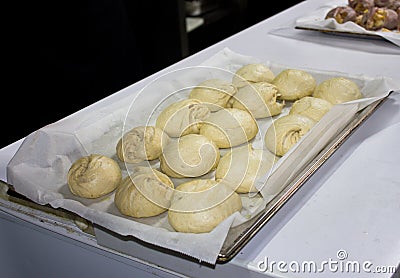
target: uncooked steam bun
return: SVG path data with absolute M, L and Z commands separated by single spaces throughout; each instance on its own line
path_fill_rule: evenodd
M 236 72 L 232 79 L 232 83 L 238 88 L 242 88 L 250 83 L 265 82 L 270 82 L 274 79 L 275 75 L 274 74 L 268 67 L 264 65 L 259 63 L 254 63 L 256 64 L 249 64 L 242 67 L 238 70 Z
M 180 137 L 179 139 L 172 141 L 165 147 L 161 156 L 160 157 L 160 167 L 162 171 L 169 176 L 177 178 L 190 177 L 198 177 L 206 174 L 217 167 L 220 157 L 219 149 L 215 143 L 203 135 L 195 134 L 190 134 Z
M 315 89 L 313 96 L 319 98 L 324 99 L 328 101 L 333 104 L 337 104 L 359 99 L 363 97 L 359 88 L 356 83 L 346 78 L 340 77 L 336 77 L 334 78 L 328 79 L 320 83 Z
M 278 89 L 275 85 L 265 82 L 259 82 L 257 83 L 249 84 L 240 89 L 236 95 L 231 99 L 231 106 L 242 110 L 246 110 L 250 112 L 255 119 L 262 118 L 273 116 L 280 114 L 285 104 L 284 102 L 277 102 Z
M 163 132 L 160 128 L 152 126 L 138 126 L 125 133 L 120 139 L 117 144 L 116 148 L 116 152 L 119 159 L 128 163 L 138 163 L 145 160 L 153 160 L 158 158 L 161 154 L 162 150 L 162 146 L 168 144 L 169 138 L 167 134 Z
M 316 86 L 316 82 L 313 76 L 307 72 L 302 70 L 294 69 L 287 69 L 280 72 L 274 79 L 272 83 L 278 87 L 280 94 L 281 99 L 293 101 L 299 99 L 303 97 L 312 95 Z
M 160 114 L 157 118 L 156 123 L 156 127 L 160 128 L 165 132 L 171 137 L 179 137 L 188 134 L 195 134 L 199 132 L 198 124 L 209 116 L 210 112 L 209 108 L 205 104 L 198 100 L 194 99 L 186 99 L 174 103 L 165 108 Z
M 274 121 L 267 130 L 265 137 L 265 142 L 267 149 L 279 156 L 282 156 L 288 151 L 313 127 L 316 122 L 310 118 L 298 114 L 289 115 L 283 116 Z
M 202 82 L 192 89 L 189 96 L 190 99 L 196 99 L 201 101 L 205 103 L 211 111 L 216 111 L 223 108 L 227 107 L 228 102 L 232 96 L 236 94 L 237 88 L 231 83 L 227 81 L 220 79 L 210 79 Z
M 238 193 L 246 193 L 258 191 L 255 186 L 255 182 L 262 176 L 269 172 L 274 164 L 278 159 L 278 157 L 268 151 L 260 149 L 253 149 L 250 143 L 247 145 L 232 149 L 221 158 L 215 173 L 215 177 L 216 181 L 224 183 L 235 190 Z
M 106 156 L 98 154 L 91 154 L 91 155 L 82 157 L 74 162 L 69 169 L 67 176 L 67 181 L 70 191 L 75 195 L 86 198 L 97 198 L 105 195 L 116 189 L 122 178 L 122 173 L 116 161 Z
M 289 112 L 289 114 L 298 114 L 309 117 L 315 121 L 318 121 L 331 109 L 333 105 L 329 102 L 323 99 L 312 97 L 305 97 L 294 102 Z
M 197 179 L 177 186 L 168 213 L 168 218 L 169 222 L 174 229 L 179 232 L 190 233 L 205 233 L 211 231 L 225 219 L 234 213 L 242 209 L 242 203 L 239 195 L 226 185 L 209 179 Z
M 169 208 L 174 186 L 169 177 L 158 171 L 149 167 L 137 167 L 131 175 L 124 178 L 118 187 L 114 199 L 114 203 L 120 212 L 125 215 L 138 218 L 155 216 L 164 212 Z
M 203 122 L 200 127 L 200 134 L 205 136 L 214 141 L 219 148 L 228 148 L 248 142 L 255 137 L 258 131 L 258 126 L 255 120 L 249 112 L 235 108 L 226 108 L 211 114 L 207 121 Z

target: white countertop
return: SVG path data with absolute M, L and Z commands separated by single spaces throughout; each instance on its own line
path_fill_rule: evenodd
M 371 270 L 385 270 L 376 266 L 395 267 L 400 261 L 400 149 L 396 142 L 396 138 L 400 138 L 400 97 L 396 93 L 354 133 L 345 143 L 323 166 L 238 254 L 232 261 L 225 265 L 217 265 L 215 272 L 230 265 L 250 269 L 254 276 L 291 277 L 309 277 L 315 275 L 321 277 L 391 277 L 391 273 L 379 274 L 371 274 L 362 269 L 363 265 Z M 369 76 L 383 76 L 400 80 L 400 48 L 395 47 L 388 42 L 372 39 L 343 37 L 316 32 L 293 29 L 294 20 L 328 1 L 318 1 L 312 0 L 303 2 L 258 24 L 212 46 L 133 85 L 139 91 L 149 81 L 171 69 L 196 65 L 226 47 L 238 53 L 294 67 L 298 66 L 321 70 L 337 71 L 352 74 L 363 74 Z M 0 179 L 5 180 L 5 168 L 21 141 L 0 150 Z M 296 272 L 291 270 L 305 262 L 309 265 L 316 264 L 317 268 L 316 273 L 305 271 Z M 258 267 L 265 268 L 265 264 L 274 267 L 273 271 L 260 271 Z M 351 264 L 349 271 L 339 269 L 335 271 L 335 266 L 342 266 Z M 357 264 L 361 265 L 360 273 L 354 273 L 352 267 Z M 109 97 L 117 98 L 125 93 L 121 91 Z M 102 102 L 98 102 L 87 109 L 95 109 Z M 319 274 L 317 270 L 323 267 L 325 272 Z M 278 266 L 284 271 L 279 271 Z

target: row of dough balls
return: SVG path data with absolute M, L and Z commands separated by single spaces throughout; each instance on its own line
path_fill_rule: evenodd
M 157 215 L 168 210 L 168 218 L 171 225 L 175 230 L 183 232 L 206 232 L 211 230 L 224 219 L 242 207 L 238 193 L 252 192 L 257 191 L 253 184 L 256 178 L 268 171 L 277 160 L 282 155 L 324 115 L 335 102 L 339 103 L 360 97 L 352 82 L 343 78 L 334 78 L 323 82 L 317 87 L 311 75 L 303 71 L 295 70 L 284 70 L 276 78 L 266 66 L 251 64 L 240 69 L 229 84 L 224 81 L 206 81 L 192 90 L 189 99 L 174 103 L 161 112 L 156 121 L 156 126 L 142 126 L 133 128 L 121 137 L 116 148 L 118 158 L 127 163 L 136 163 L 146 160 L 160 159 L 160 168 L 162 172 L 147 167 L 137 168 L 132 175 L 123 179 L 118 164 L 110 158 L 100 155 L 92 155 L 76 161 L 71 167 L 68 173 L 68 185 L 73 194 L 87 198 L 96 198 L 109 193 L 116 189 L 115 204 L 124 215 L 135 217 L 148 217 Z M 225 155 L 220 157 L 219 149 L 237 146 L 250 141 L 259 132 L 255 118 L 277 115 L 282 111 L 284 100 L 295 100 L 288 116 L 278 118 L 265 134 L 266 147 L 272 152 L 253 149 L 250 143 L 241 147 L 232 149 Z M 175 189 L 170 177 L 199 177 L 215 169 L 215 180 L 205 179 L 198 179 L 180 185 Z M 214 186 L 223 195 L 216 204 L 208 193 Z M 180 192 L 202 192 L 202 194 L 180 194 Z M 194 209 L 189 204 L 204 204 Z M 282 103 L 277 102 L 278 98 L 284 99 Z M 214 84 L 219 84 L 217 90 Z
M 173 183 L 168 176 L 156 170 L 149 167 L 138 167 L 132 175 L 125 178 L 116 190 L 114 202 L 118 209 L 125 215 L 135 217 L 149 217 L 158 215 L 168 210 L 168 220 L 171 226 L 178 232 L 193 233 L 200 233 L 209 232 L 213 229 L 221 222 L 232 214 L 242 209 L 242 203 L 239 195 L 231 190 L 228 186 L 210 179 L 198 179 L 183 183 L 179 185 L 174 189 Z
M 110 157 L 98 154 L 93 154 L 81 158 L 74 162 L 68 172 L 68 185 L 72 193 L 78 196 L 86 198 L 97 198 L 115 191 L 114 200 L 115 205 L 122 214 L 136 218 L 156 216 L 168 210 L 168 220 L 171 226 L 178 232 L 193 233 L 202 233 L 209 232 L 230 215 L 242 209 L 242 203 L 239 195 L 226 185 L 210 179 L 198 179 L 183 183 L 176 187 L 168 176 L 158 170 L 147 167 L 136 167 L 132 174 L 123 178 L 118 163 Z
M 207 105 L 210 111 L 213 112 L 223 108 L 237 108 L 249 111 L 255 119 L 273 116 L 279 114 L 284 106 L 285 101 L 294 101 L 307 96 L 312 96 L 324 99 L 333 104 L 341 103 L 357 99 L 362 97 L 360 90 L 356 84 L 350 80 L 342 77 L 336 77 L 328 79 L 318 84 L 312 75 L 306 71 L 297 69 L 285 69 L 275 76 L 273 72 L 266 66 L 262 64 L 249 64 L 240 68 L 233 77 L 231 82 L 219 79 L 209 79 L 202 82 L 195 87 L 190 93 L 189 98 L 199 100 Z M 281 99 L 281 103 L 276 101 Z
M 231 83 L 224 80 L 214 79 L 207 80 L 197 85 L 190 93 L 189 98 L 172 104 L 163 110 L 157 118 L 156 126 L 165 132 L 171 137 L 181 137 L 190 134 L 198 134 L 203 135 L 215 143 L 218 148 L 230 148 L 240 145 L 253 139 L 259 130 L 255 119 L 274 116 L 281 113 L 286 101 L 294 102 L 289 114 L 275 121 L 271 126 L 265 136 L 265 144 L 270 151 L 279 156 L 283 155 L 317 122 L 330 110 L 333 105 L 358 99 L 363 96 L 357 84 L 349 79 L 341 77 L 330 78 L 318 84 L 312 75 L 304 70 L 292 69 L 283 70 L 276 77 L 269 68 L 261 64 L 249 64 L 239 69 L 234 76 Z M 173 166 L 174 157 L 171 156 L 171 163 L 163 163 L 164 169 L 169 172 L 168 166 Z M 174 147 L 174 151 L 178 151 L 179 147 Z M 162 163 L 165 157 L 161 156 Z

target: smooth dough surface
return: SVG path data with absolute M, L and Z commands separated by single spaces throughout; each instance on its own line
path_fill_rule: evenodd
M 120 212 L 125 215 L 138 218 L 155 216 L 164 212 L 169 208 L 171 199 L 173 194 L 174 185 L 167 175 L 149 167 L 137 167 L 131 175 L 124 178 L 118 187 L 114 199 L 114 203 Z
M 74 162 L 69 169 L 67 176 L 67 181 L 70 191 L 75 195 L 86 198 L 97 198 L 105 195 L 115 190 L 122 178 L 122 174 L 117 162 L 106 156 L 98 154 L 91 154 L 91 155 L 82 157 Z
M 231 107 L 243 110 L 247 110 L 251 113 L 253 117 L 257 119 L 262 118 L 273 116 L 280 114 L 285 104 L 284 102 L 277 102 L 278 89 L 275 85 L 265 82 L 259 82 L 244 86 L 243 88 L 239 89 L 238 93 L 231 99 Z
M 160 128 L 165 132 L 171 137 L 179 137 L 188 134 L 195 134 L 199 132 L 199 128 L 198 124 L 209 116 L 210 112 L 209 108 L 205 104 L 198 100 L 194 99 L 186 99 L 173 103 L 164 109 L 156 119 L 156 127 Z
M 278 87 L 280 94 L 280 98 L 286 100 L 296 100 L 306 96 L 311 96 L 313 93 L 316 86 L 316 82 L 313 76 L 307 72 L 302 70 L 294 69 L 287 69 L 280 72 L 274 79 L 271 83 Z
M 175 141 L 171 141 L 164 149 L 162 154 L 160 157 L 160 167 L 162 171 L 169 176 L 177 178 L 190 177 L 199 177 L 209 172 L 217 167 L 220 157 L 219 149 L 213 141 L 203 135 L 195 134 L 190 134 L 181 137 Z
M 262 64 L 257 63 L 255 64 L 248 64 L 238 69 L 232 79 L 232 83 L 238 88 L 241 88 L 245 86 L 249 83 L 264 82 L 270 82 L 274 79 L 275 75 L 274 74 L 267 66 Z
M 332 107 L 333 105 L 329 102 L 323 99 L 312 97 L 304 97 L 294 102 L 289 112 L 289 114 L 298 114 L 309 117 L 315 121 L 319 121 Z
M 279 158 L 270 152 L 260 149 L 253 149 L 250 143 L 247 145 L 232 149 L 221 158 L 215 173 L 215 177 L 216 181 L 224 183 L 235 190 L 238 193 L 243 193 L 256 192 L 258 191 L 255 186 L 257 179 L 268 173 L 274 164 Z
M 192 89 L 189 96 L 190 99 L 196 99 L 204 102 L 207 106 L 212 112 L 227 107 L 228 102 L 232 96 L 236 94 L 237 88 L 231 83 L 227 81 L 220 79 L 210 79 L 202 82 Z
M 313 96 L 319 98 L 324 99 L 328 101 L 333 104 L 337 104 L 359 99 L 363 97 L 359 88 L 356 83 L 346 78 L 340 77 L 335 77 L 326 80 L 320 83 L 315 89 Z
M 160 128 L 152 126 L 138 126 L 125 133 L 118 142 L 116 147 L 116 151 L 118 158 L 122 161 L 129 163 L 137 163 L 146 160 L 153 160 L 158 158 L 161 154 L 162 150 L 162 146 L 168 144 L 169 138 L 167 134 L 163 132 Z
M 265 135 L 265 142 L 267 149 L 279 156 L 282 156 L 294 146 L 301 138 L 305 134 L 314 126 L 316 122 L 310 118 L 296 114 L 291 115 L 286 115 L 279 118 L 274 121 L 269 127 Z
M 207 120 L 200 125 L 200 134 L 205 136 L 214 141 L 219 148 L 228 148 L 242 144 L 249 141 L 255 137 L 258 131 L 258 126 L 255 120 L 249 112 L 235 108 L 225 108 L 211 114 Z
M 168 213 L 168 218 L 169 222 L 174 229 L 179 232 L 190 233 L 204 233 L 209 232 L 225 219 L 234 213 L 242 209 L 242 203 L 239 195 L 226 185 L 209 179 L 197 179 L 177 186 Z

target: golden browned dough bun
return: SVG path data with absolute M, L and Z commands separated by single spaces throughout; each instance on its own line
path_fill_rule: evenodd
M 265 137 L 265 142 L 267 149 L 279 156 L 282 156 L 288 151 L 314 126 L 316 122 L 310 118 L 301 115 L 295 114 L 280 117 L 273 122 L 267 130 Z
M 320 83 L 315 89 L 313 96 L 315 97 L 324 99 L 328 101 L 333 104 L 337 104 L 359 99 L 363 97 L 359 88 L 356 83 L 346 78 L 340 77 L 335 77 L 326 80 Z
M 240 89 L 236 95 L 230 100 L 232 108 L 237 108 L 242 110 L 246 110 L 250 112 L 255 119 L 262 118 L 273 116 L 280 114 L 285 104 L 284 102 L 277 102 L 278 89 L 275 85 L 265 82 L 258 82 L 247 85 Z
M 210 112 L 209 108 L 203 103 L 198 100 L 194 99 L 187 99 L 173 103 L 165 108 L 156 119 L 156 127 L 160 128 L 165 132 L 171 137 L 178 137 L 189 134 L 195 134 L 199 132 L 198 124 L 209 116 Z
M 117 144 L 116 148 L 116 152 L 119 159 L 128 163 L 138 163 L 145 160 L 153 160 L 158 158 L 161 154 L 162 150 L 162 146 L 168 144 L 169 138 L 167 134 L 163 132 L 160 128 L 152 126 L 138 126 L 125 133 L 120 139 Z
M 200 134 L 205 136 L 214 141 L 219 148 L 229 148 L 249 141 L 255 137 L 258 131 L 258 127 L 256 122 L 249 112 L 235 108 L 226 108 L 211 114 L 207 121 L 203 122 L 200 127 Z
M 113 191 L 121 181 L 122 175 L 120 168 L 116 161 L 106 156 L 98 154 L 92 154 L 88 156 L 85 156 L 75 161 L 70 168 L 67 175 L 67 180 L 70 191 L 75 195 L 86 198 L 97 198 L 105 195 Z
M 232 79 L 232 83 L 238 88 L 242 88 L 250 83 L 265 82 L 270 82 L 274 79 L 275 75 L 274 74 L 268 67 L 264 65 L 259 63 L 254 63 L 256 64 L 248 64 L 238 69 Z
M 169 208 L 174 186 L 168 176 L 156 170 L 149 167 L 137 167 L 132 175 L 125 177 L 117 188 L 114 200 L 115 205 L 122 214 L 129 216 L 138 218 L 155 216 L 164 212 Z
M 374 0 L 348 0 L 348 6 L 352 8 L 358 13 L 362 14 L 374 7 L 375 3 L 374 4 Z
M 331 109 L 333 105 L 329 102 L 323 99 L 312 97 L 305 97 L 294 102 L 289 112 L 289 114 L 298 114 L 309 117 L 315 121 L 318 121 Z
M 340 6 L 333 8 L 327 13 L 325 17 L 326 19 L 331 18 L 335 19 L 336 21 L 337 22 L 341 24 L 350 21 L 355 22 L 357 18 L 357 12 L 352 8 L 348 6 Z
M 205 179 L 199 179 L 181 184 L 177 187 L 171 202 L 171 206 L 168 212 L 168 218 L 169 222 L 174 229 L 179 232 L 190 233 L 206 233 L 212 230 L 225 219 L 234 213 L 242 209 L 242 204 L 240 196 L 227 186 L 221 183 L 220 184 L 213 180 Z
M 389 30 L 396 30 L 398 23 L 398 15 L 395 10 L 383 7 L 374 7 L 364 13 L 361 19 L 361 25 L 366 29 L 375 31 L 384 29 Z
M 219 149 L 213 141 L 202 135 L 196 134 L 190 134 L 180 137 L 178 140 L 172 141 L 165 147 L 161 156 L 160 157 L 160 165 L 161 171 L 171 177 L 179 178 L 188 177 L 199 177 L 209 172 L 217 167 L 220 157 Z
M 276 76 L 272 82 L 276 87 L 277 85 L 280 95 L 279 99 L 290 100 L 296 100 L 306 96 L 311 96 L 313 93 L 316 86 L 316 82 L 313 76 L 307 72 L 303 70 L 293 69 L 287 69 L 282 71 Z
M 218 110 L 222 108 L 226 108 L 229 100 L 232 96 L 236 94 L 237 88 L 233 84 L 221 79 L 210 79 L 202 82 L 192 89 L 189 96 L 190 99 L 196 99 L 201 101 L 205 103 L 209 109 L 213 112 Z
M 221 158 L 215 173 L 215 177 L 216 181 L 224 183 L 235 190 L 238 193 L 243 193 L 256 192 L 255 183 L 260 177 L 268 173 L 274 164 L 279 158 L 270 152 L 260 149 L 253 149 L 250 143 L 247 145 L 232 149 Z

